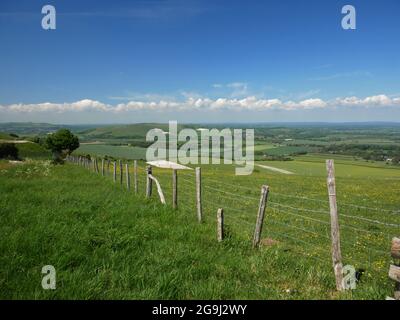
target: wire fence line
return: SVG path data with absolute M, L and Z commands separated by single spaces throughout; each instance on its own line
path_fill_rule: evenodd
M 319 232 L 303 227 L 291 224 L 285 224 L 280 222 L 275 219 L 267 220 L 279 226 L 309 234 L 329 240 L 330 238 L 327 227 L 331 222 L 318 219 L 299 213 L 309 213 L 323 215 L 329 218 L 329 211 L 318 210 L 305 208 L 294 207 L 286 204 L 278 203 L 268 200 L 268 207 L 277 210 L 285 215 L 288 215 L 325 225 L 324 232 Z M 243 205 L 243 209 L 233 208 L 225 203 L 218 202 L 218 204 L 212 201 L 203 200 L 211 205 L 224 207 L 228 212 L 236 212 L 238 213 L 249 212 L 249 207 L 240 202 L 239 198 L 256 201 L 258 199 L 254 197 L 245 196 L 232 192 L 215 188 L 216 185 L 230 186 L 208 178 L 204 180 L 212 183 L 214 187 L 204 185 L 203 189 L 218 193 L 218 197 L 236 204 L 238 208 Z M 390 257 L 387 252 L 369 244 L 364 247 L 355 238 L 353 242 L 342 239 L 343 247 L 345 251 L 349 249 L 366 249 L 368 252 L 366 261 L 371 262 L 371 252 L 379 254 L 386 258 Z M 356 227 L 351 224 L 342 222 L 341 227 L 354 231 L 376 236 L 383 236 L 389 240 L 390 235 L 387 235 L 381 231 L 369 230 L 365 228 Z M 351 219 L 357 218 L 369 224 L 376 224 L 388 227 L 396 227 L 396 224 L 391 224 L 366 218 L 343 214 L 343 217 Z M 240 217 L 229 215 L 226 219 L 234 219 L 238 222 L 253 225 Z M 185 178 L 195 178 L 186 174 L 183 180 L 194 186 L 195 183 Z M 357 259 L 353 257 L 350 259 L 360 265 L 366 264 L 361 262 L 361 258 Z M 290 233 L 283 233 L 272 231 L 274 234 L 287 237 Z M 238 189 L 249 190 L 249 188 L 241 188 L 241 186 L 233 185 L 230 189 Z M 313 201 L 317 200 L 306 197 L 296 197 L 296 199 L 309 200 Z M 301 240 L 303 242 L 313 245 L 313 242 Z M 268 223 L 267 226 L 267 233 L 270 231 Z M 318 203 L 323 201 L 318 199 Z M 354 234 L 351 236 L 354 238 Z
M 266 204 L 267 212 L 265 220 L 263 233 L 267 240 L 272 236 L 279 240 L 280 245 L 289 245 L 286 241 L 290 241 L 290 246 L 296 247 L 295 253 L 303 254 L 308 258 L 313 258 L 327 265 L 332 263 L 328 259 L 331 245 L 330 222 L 330 211 L 321 209 L 322 204 L 329 208 L 328 198 L 324 200 L 297 195 L 278 193 L 270 191 L 271 195 L 278 195 L 286 201 L 278 198 L 268 199 Z M 247 239 L 251 238 L 255 227 L 257 210 L 260 200 L 260 188 L 226 183 L 220 180 L 213 179 L 204 174 L 202 178 L 201 188 L 202 192 L 201 201 L 206 221 L 215 221 L 215 216 L 218 208 L 224 208 L 224 221 L 228 227 L 233 227 L 233 236 L 242 236 Z M 391 236 L 395 236 L 400 224 L 395 221 L 382 221 L 378 219 L 364 216 L 351 214 L 345 209 L 346 213 L 339 213 L 340 224 L 343 234 L 341 241 L 344 260 L 349 263 L 361 266 L 368 264 L 370 268 L 378 272 L 383 270 L 375 266 L 382 262 L 386 263 L 390 257 L 386 250 Z M 178 179 L 179 196 L 178 207 L 182 210 L 192 214 L 196 213 L 196 194 L 197 186 L 196 175 L 179 170 Z M 163 190 L 168 199 L 172 198 L 173 190 L 171 170 L 157 170 L 153 175 L 160 181 Z M 396 210 L 382 209 L 339 202 L 338 208 L 348 207 L 359 210 L 393 213 L 400 212 Z M 144 190 L 146 183 L 146 167 L 136 164 L 137 178 L 140 183 L 140 190 Z M 306 245 L 314 250 L 306 253 L 299 243 Z M 291 199 L 301 202 L 301 206 L 291 203 Z M 120 166 L 116 167 L 116 175 L 120 174 Z M 348 220 L 357 221 L 357 225 L 350 224 Z M 314 208 L 317 202 L 320 208 Z M 397 215 L 391 215 L 394 219 Z
M 329 240 L 330 238 L 327 231 L 330 224 L 329 220 L 321 220 L 301 213 L 321 214 L 328 219 L 330 212 L 328 211 L 299 207 L 295 207 L 285 204 L 269 200 L 267 207 L 278 210 L 285 215 L 290 215 L 304 220 L 304 219 L 321 224 L 326 226 L 323 233 L 290 224 L 285 224 L 272 220 L 276 224 L 287 229 L 294 229 L 305 233 L 309 233 Z M 205 182 L 211 182 L 213 186 L 203 186 L 204 190 L 209 190 L 218 194 L 218 198 L 229 201 L 231 203 L 235 203 L 238 207 L 242 205 L 243 209 L 233 208 L 225 203 L 222 205 L 221 201 L 217 204 L 230 212 L 239 212 L 237 213 L 249 212 L 249 207 L 240 202 L 239 198 L 247 200 L 257 201 L 257 198 L 246 195 L 239 195 L 234 192 L 226 191 L 227 186 L 235 190 L 240 189 L 250 191 L 250 188 L 223 183 L 206 177 Z M 391 227 L 396 228 L 400 225 L 393 223 L 388 223 L 373 219 L 347 214 L 341 214 L 340 216 L 346 219 L 342 220 L 341 227 L 357 233 L 360 232 L 370 236 L 383 236 L 386 240 L 390 239 L 390 234 L 386 234 L 381 231 L 367 229 L 368 225 L 379 225 L 382 227 Z M 352 234 L 352 238 L 355 238 L 353 242 L 342 239 L 344 250 L 356 248 L 366 250 L 369 256 L 365 261 L 371 261 L 370 257 L 372 252 L 382 255 L 386 259 L 390 255 L 385 251 L 376 247 L 371 246 L 371 241 L 363 246 L 357 239 L 357 235 Z M 328 201 L 318 199 L 280 194 L 282 196 L 288 198 L 292 198 L 311 201 L 321 203 L 325 202 L 328 207 Z M 347 222 L 347 219 L 358 219 L 361 223 L 357 227 Z M 194 186 L 194 182 L 185 178 L 195 178 L 186 174 L 184 180 Z M 234 217 L 241 222 L 250 223 L 242 218 L 237 219 L 237 217 L 232 215 L 227 217 L 231 219 Z M 361 262 L 361 258 L 359 259 L 351 258 L 351 260 L 356 262 L 361 265 L 366 263 Z M 282 233 L 271 231 L 275 234 L 288 237 L 288 233 Z M 214 201 L 207 201 L 208 203 L 217 205 Z M 267 224 L 267 233 L 270 231 Z M 364 210 L 370 207 L 363 207 Z M 311 245 L 313 243 L 305 241 Z M 385 210 L 386 213 L 391 210 Z M 221 188 L 216 188 L 217 185 Z M 221 189 L 222 186 L 226 189 Z

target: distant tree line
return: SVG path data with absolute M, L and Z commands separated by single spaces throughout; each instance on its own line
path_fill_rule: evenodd
M 326 153 L 350 155 L 362 158 L 366 160 L 381 161 L 389 161 L 394 164 L 400 164 L 400 146 L 394 145 L 385 145 L 363 144 L 333 144 L 328 146 L 322 147 L 321 152 Z

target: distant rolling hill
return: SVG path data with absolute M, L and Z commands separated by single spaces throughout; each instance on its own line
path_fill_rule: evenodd
M 102 139 L 126 138 L 133 139 L 144 138 L 149 130 L 156 128 L 158 128 L 164 131 L 168 131 L 169 129 L 168 124 L 152 123 L 142 123 L 138 124 L 118 125 L 106 126 L 98 127 L 93 129 L 89 129 L 79 133 L 87 138 Z M 178 125 L 178 130 L 179 130 L 187 126 Z

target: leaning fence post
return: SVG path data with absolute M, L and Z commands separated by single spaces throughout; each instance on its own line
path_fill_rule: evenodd
M 333 265 L 336 281 L 336 288 L 340 291 L 344 289 L 343 284 L 343 274 L 342 269 L 343 269 L 341 252 L 340 241 L 340 233 L 339 226 L 337 205 L 336 198 L 336 187 L 335 180 L 334 161 L 332 160 L 326 160 L 326 166 L 328 175 L 327 179 L 327 183 L 329 199 L 330 210 L 331 230 L 332 252 L 332 257 Z
M 138 191 L 138 184 L 137 169 L 137 160 L 134 160 L 134 190 L 136 194 Z
M 98 159 L 96 157 L 95 160 L 95 169 L 96 173 L 99 173 L 98 163 Z
M 123 165 L 121 160 L 119 160 L 120 176 L 120 183 L 122 186 L 123 180 Z
M 197 214 L 198 222 L 202 223 L 202 212 L 201 193 L 201 169 L 200 167 L 196 167 L 196 200 Z
M 263 185 L 261 189 L 261 194 L 258 211 L 257 215 L 257 219 L 255 229 L 253 240 L 253 248 L 254 248 L 258 247 L 260 242 L 263 224 L 265 213 L 266 205 L 268 197 L 269 191 L 269 187 L 264 185 Z
M 128 164 L 127 162 L 125 166 L 126 174 L 126 181 L 127 189 L 130 190 L 130 180 L 129 169 Z
M 151 174 L 149 174 L 149 178 L 153 181 L 153 179 L 155 183 L 157 188 L 157 191 L 159 195 L 161 203 L 165 205 L 166 204 L 165 197 L 162 190 L 161 186 L 158 180 L 159 179 L 157 179 Z
M 116 181 L 116 172 L 117 174 L 116 169 L 116 161 L 114 161 L 113 164 L 113 178 L 114 184 Z
M 105 174 L 104 159 L 102 159 L 101 168 L 102 176 L 106 175 Z
M 224 238 L 224 212 L 222 208 L 219 208 L 217 212 L 217 238 L 220 243 Z
M 147 166 L 146 171 L 146 196 L 148 199 L 151 195 L 152 191 L 152 179 L 150 177 L 152 174 L 152 168 L 151 166 Z
M 172 200 L 173 204 L 173 208 L 176 209 L 178 205 L 178 198 L 177 200 L 178 194 L 178 183 L 177 170 L 175 169 L 173 169 L 172 182 L 173 188 L 173 192 L 172 194 L 173 198 Z

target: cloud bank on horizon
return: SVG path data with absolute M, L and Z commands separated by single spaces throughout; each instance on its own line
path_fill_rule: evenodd
M 286 101 L 279 99 L 262 99 L 255 96 L 250 96 L 239 99 L 237 98 L 219 98 L 213 99 L 205 97 L 188 97 L 184 101 L 174 100 L 140 101 L 131 101 L 114 105 L 90 99 L 83 99 L 79 101 L 68 103 L 69 102 L 58 103 L 48 102 L 32 104 L 18 103 L 19 104 L 0 105 L 0 114 L 7 114 L 57 113 L 95 111 L 99 112 L 120 114 L 138 111 L 169 111 L 173 112 L 194 111 L 203 111 L 210 112 L 219 110 L 240 111 L 256 111 L 280 110 L 287 111 L 302 110 L 325 109 L 350 108 L 354 107 L 367 108 L 380 108 L 384 107 L 395 108 L 400 108 L 400 97 L 392 97 L 382 94 L 363 98 L 355 97 L 356 96 L 325 100 L 318 98 L 313 98 L 297 101 L 290 100 Z

